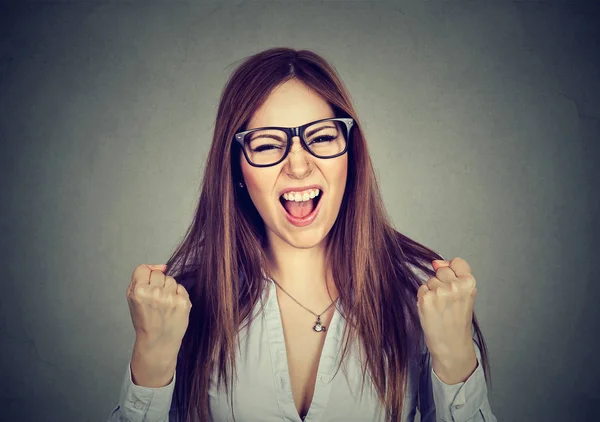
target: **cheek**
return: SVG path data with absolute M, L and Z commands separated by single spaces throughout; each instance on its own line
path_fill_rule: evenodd
M 346 154 L 344 155 L 345 159 L 343 161 L 342 168 L 341 172 L 342 172 L 341 178 L 345 181 L 347 179 L 348 167 L 348 155 Z
M 246 188 L 252 200 L 257 208 L 261 208 L 261 203 L 266 202 L 265 193 L 261 191 L 262 185 L 259 178 L 252 174 L 245 177 L 246 183 L 245 181 Z
M 337 163 L 331 168 L 332 181 L 335 185 L 336 190 L 342 197 L 344 192 L 347 178 L 348 167 L 348 163 L 347 154 L 345 154 L 344 159 Z
M 271 194 L 275 178 L 267 168 L 255 168 L 245 162 L 241 164 L 242 173 L 244 180 L 245 188 L 247 189 L 248 193 L 257 209 L 262 209 L 270 200 L 272 195 Z
M 244 185 L 245 183 L 246 189 L 253 189 L 257 182 L 257 169 L 251 166 L 246 162 L 245 158 L 240 151 L 240 167 L 243 179 Z
M 336 180 L 332 181 L 335 185 L 335 193 L 334 198 L 332 198 L 334 204 L 337 208 L 341 205 L 345 191 L 347 179 L 347 168 L 348 170 L 347 160 L 344 160 L 340 165 L 336 167 L 334 171 L 332 177 Z

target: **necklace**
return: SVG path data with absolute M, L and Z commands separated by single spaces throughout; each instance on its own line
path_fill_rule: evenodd
M 334 301 L 323 311 L 319 314 L 314 313 L 314 312 L 307 308 L 299 302 L 284 289 L 272 278 L 270 278 L 280 289 L 299 305 L 303 308 L 311 313 L 317 317 L 317 319 L 312 329 L 316 332 L 326 332 L 326 326 L 322 325 L 320 316 L 323 314 L 334 305 L 335 301 Z

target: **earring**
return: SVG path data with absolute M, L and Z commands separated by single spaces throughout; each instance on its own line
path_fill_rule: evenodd
M 239 182 L 239 186 L 240 188 L 244 188 L 244 186 L 243 182 Z

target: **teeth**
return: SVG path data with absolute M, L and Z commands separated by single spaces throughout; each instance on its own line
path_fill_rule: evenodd
M 287 192 L 282 195 L 285 200 L 300 202 L 307 201 L 310 199 L 317 197 L 320 193 L 320 189 L 311 189 L 301 192 Z

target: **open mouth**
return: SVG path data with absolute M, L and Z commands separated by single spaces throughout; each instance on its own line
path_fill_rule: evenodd
M 304 201 L 287 200 L 282 196 L 284 195 L 280 196 L 279 200 L 287 214 L 292 217 L 296 219 L 303 219 L 311 215 L 316 208 L 322 197 L 323 193 L 319 191 L 319 195 Z

